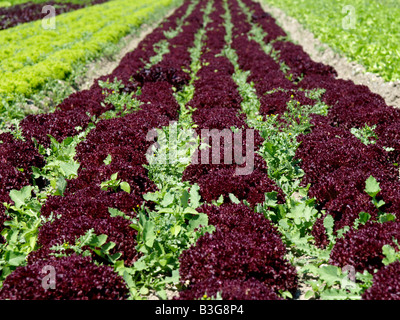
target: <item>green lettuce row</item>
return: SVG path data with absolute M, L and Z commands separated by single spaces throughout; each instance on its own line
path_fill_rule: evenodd
M 174 0 L 160 0 L 155 2 L 151 0 L 132 1 L 128 0 L 116 0 L 100 5 L 94 6 L 61 15 L 56 17 L 56 30 L 47 30 L 42 28 L 42 21 L 37 21 L 19 26 L 0 32 L 0 49 L 0 76 L 4 80 L 0 82 L 0 96 L 8 95 L 6 101 L 12 100 L 15 94 L 31 95 L 51 79 L 63 79 L 73 71 L 73 64 L 88 61 L 100 53 L 109 43 L 116 43 L 133 29 L 144 23 L 158 10 L 172 4 Z
M 398 1 L 394 0 L 381 1 L 365 0 L 346 1 L 342 0 L 317 0 L 313 1 L 297 0 L 263 0 L 269 4 L 281 8 L 289 15 L 295 18 L 315 35 L 319 40 L 328 45 L 334 50 L 346 56 L 351 60 L 361 64 L 370 72 L 378 74 L 387 81 L 395 81 L 400 79 L 400 59 L 399 38 L 400 26 L 398 22 L 400 18 L 400 5 Z

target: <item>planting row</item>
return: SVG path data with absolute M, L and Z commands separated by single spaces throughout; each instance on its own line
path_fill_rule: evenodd
M 0 7 L 10 7 L 22 4 L 31 3 L 37 4 L 46 2 L 46 0 L 29 0 L 31 1 L 25 0 L 10 0 L 8 1 L 3 1 L 0 3 Z M 56 0 L 55 2 L 60 4 L 67 3 L 71 3 L 75 4 L 84 3 L 90 2 L 90 0 Z
M 220 147 L 216 151 L 221 163 L 216 165 L 214 155 L 208 164 L 198 152 L 198 164 L 190 164 L 183 173 L 183 179 L 199 185 L 201 198 L 209 203 L 196 209 L 207 214 L 209 223 L 217 228 L 214 232 L 205 234 L 190 248 L 180 255 L 180 281 L 188 287 L 180 293 L 179 299 L 197 299 L 205 297 L 215 297 L 219 292 L 223 299 L 280 299 L 278 294 L 283 291 L 296 292 L 297 276 L 295 270 L 284 257 L 286 250 L 280 238 L 279 234 L 269 221 L 243 204 L 239 204 L 239 200 L 247 200 L 251 206 L 264 202 L 265 192 L 276 191 L 283 197 L 282 193 L 272 180 L 268 179 L 266 163 L 259 155 L 255 155 L 255 159 L 246 155 L 249 144 L 253 148 L 258 148 L 262 140 L 257 131 L 253 140 L 245 133 L 251 131 L 245 121 L 246 115 L 240 112 L 243 100 L 233 79 L 234 67 L 227 57 L 223 53 L 231 39 L 226 30 L 231 23 L 226 1 L 215 1 L 215 10 L 212 14 L 214 19 L 207 29 L 204 54 L 201 56 L 202 66 L 198 73 L 198 78 L 194 83 L 195 89 L 193 97 L 188 104 L 195 109 L 193 117 L 199 135 L 204 129 L 215 130 L 231 129 L 229 138 L 222 139 L 220 134 L 210 137 L 209 144 L 215 146 L 216 140 L 220 140 Z M 254 166 L 247 172 L 240 174 L 240 169 L 250 166 L 249 159 L 254 160 Z M 226 145 L 233 140 L 239 149 L 234 151 Z M 235 159 L 231 165 L 227 157 Z M 235 128 L 244 131 L 235 134 Z M 219 204 L 210 204 L 221 198 Z M 237 154 L 245 161 L 238 161 Z
M 43 29 L 41 20 L 24 24 L 0 32 L 0 42 L 5 45 L 0 46 L 0 72 L 3 80 L 0 85 L 1 112 L 5 121 L 10 120 L 10 113 L 14 112 L 16 116 L 21 117 L 21 111 L 16 109 L 15 105 L 26 105 L 26 100 L 33 96 L 41 90 L 45 90 L 47 84 L 55 80 L 62 80 L 80 73 L 78 69 L 86 63 L 101 55 L 108 49 L 115 45 L 125 36 L 143 24 L 158 18 L 171 8 L 176 5 L 176 1 L 164 0 L 156 2 L 148 1 L 136 2 L 120 0 L 105 3 L 70 12 L 57 16 L 56 23 L 56 29 Z M 48 97 L 42 97 L 41 101 L 47 101 Z
M 37 20 L 42 19 L 46 16 L 49 12 L 42 13 L 43 4 L 36 3 L 32 3 L 28 2 L 23 4 L 13 6 L 9 8 L 0 8 L 0 31 L 9 28 L 14 27 L 20 24 Z M 77 3 L 61 3 L 54 1 L 46 2 L 46 6 L 51 6 L 55 8 L 55 14 L 59 15 L 60 14 L 79 9 L 86 7 L 84 6 L 99 4 L 105 2 L 105 0 L 97 0 L 81 4 Z

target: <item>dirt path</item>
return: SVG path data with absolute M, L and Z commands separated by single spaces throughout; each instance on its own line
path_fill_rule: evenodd
M 376 93 L 383 97 L 388 105 L 398 108 L 400 108 L 400 82 L 385 82 L 382 78 L 375 74 L 365 71 L 364 67 L 354 62 L 351 62 L 344 57 L 336 53 L 325 44 L 319 41 L 311 32 L 307 30 L 295 19 L 285 14 L 285 12 L 278 8 L 270 6 L 264 3 L 263 0 L 259 0 L 264 10 L 269 13 L 275 18 L 277 23 L 282 27 L 294 42 L 302 46 L 304 51 L 309 54 L 314 61 L 323 63 L 334 67 L 338 73 L 338 78 L 347 79 L 352 80 L 355 84 L 359 84 L 368 86 L 372 92 Z

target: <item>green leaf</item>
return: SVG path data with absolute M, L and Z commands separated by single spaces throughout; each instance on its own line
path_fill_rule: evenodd
M 207 226 L 208 224 L 208 215 L 204 213 L 198 213 L 198 215 L 193 217 L 189 222 L 189 230 L 191 230 L 192 231 L 200 226 Z
M 308 290 L 310 291 L 307 291 L 305 295 L 305 299 L 307 299 L 307 300 L 313 297 L 315 296 L 313 295 L 315 295 L 313 290 Z
M 80 166 L 80 164 L 78 163 L 69 163 L 61 161 L 60 162 L 60 169 L 64 176 L 66 177 L 77 176 L 77 172 Z
M 160 290 L 159 291 L 158 289 L 157 294 L 161 300 L 167 300 L 168 297 L 167 294 L 166 290 L 162 289 Z
M 128 216 L 122 211 L 118 210 L 119 209 L 109 207 L 108 209 L 108 213 L 109 212 L 111 217 L 114 217 L 119 216 L 124 217 Z
M 116 181 L 118 176 L 118 172 L 117 172 L 113 174 L 112 174 L 110 178 L 111 181 Z
M 7 261 L 10 266 L 19 266 L 23 264 L 25 262 L 26 256 L 25 254 L 18 252 L 9 252 L 9 254 L 7 256 Z
M 195 184 L 190 189 L 190 206 L 195 209 L 199 207 L 200 205 L 201 197 L 199 192 L 200 188 L 199 185 Z
M 174 195 L 171 193 L 167 192 L 164 197 L 162 201 L 161 200 L 160 205 L 164 207 L 168 207 L 170 205 L 174 202 Z
M 107 165 L 111 164 L 112 160 L 112 156 L 109 154 L 103 162 L 105 162 L 103 163 Z
M 375 197 L 381 190 L 379 184 L 375 178 L 371 175 L 366 181 L 366 186 L 364 191 L 372 197 Z
M 120 183 L 120 187 L 121 189 L 129 194 L 130 194 L 131 190 L 131 188 L 129 184 L 130 183 L 128 183 L 124 181 Z
M 219 195 L 221 196 L 217 199 L 216 203 L 218 207 L 219 206 L 223 204 L 224 202 L 224 196 L 223 195 Z
M 188 214 L 197 215 L 200 213 L 193 208 L 189 207 L 188 207 L 184 209 L 184 214 Z
M 383 245 L 382 248 L 382 252 L 385 256 L 385 258 L 381 261 L 385 264 L 383 265 L 387 265 L 394 262 L 398 259 L 395 249 L 389 245 Z
M 140 292 L 140 294 L 144 295 L 148 295 L 149 293 L 149 289 L 145 287 L 142 287 L 139 292 Z
M 369 213 L 365 212 L 360 212 L 359 215 L 359 221 L 361 224 L 365 224 L 371 217 L 371 215 Z
M 139 271 L 145 270 L 147 267 L 147 265 L 145 261 L 140 259 L 141 260 L 137 260 L 134 264 L 134 268 Z
M 159 193 L 157 192 L 151 193 L 153 192 L 149 192 L 143 195 L 144 200 L 149 201 L 151 201 L 156 202 L 159 198 Z
M 318 272 L 323 280 L 326 281 L 327 285 L 330 286 L 331 286 L 337 282 L 339 282 L 343 277 L 338 276 L 341 274 L 340 268 L 339 268 L 335 266 L 329 265 L 327 266 L 319 267 Z
M 305 203 L 300 203 L 300 204 L 291 209 L 291 210 L 287 215 L 288 218 L 290 218 L 294 219 L 295 224 L 299 225 L 303 222 L 301 221 L 309 222 L 318 212 L 314 207 L 310 206 L 309 206 Z
M 105 253 L 108 254 L 109 251 L 113 248 L 114 248 L 116 244 L 114 242 L 110 241 L 111 242 L 105 243 L 105 244 L 101 246 L 101 250 Z
M 396 216 L 394 214 L 388 213 L 383 213 L 385 214 L 381 214 L 378 218 L 378 221 L 381 223 L 389 222 L 390 221 L 394 221 L 396 220 Z
M 59 195 L 61 196 L 63 195 L 67 185 L 67 182 L 64 177 L 60 176 L 57 181 L 56 186 L 56 191 L 55 195 Z
M 170 231 L 172 235 L 176 237 L 180 232 L 182 228 L 180 225 L 175 225 L 171 227 Z
M 286 219 L 280 219 L 278 223 L 280 227 L 281 227 L 285 230 L 288 230 L 290 227 L 288 223 L 288 219 L 284 218 Z
M 26 186 L 19 190 L 11 190 L 9 194 L 9 195 L 11 199 L 14 203 L 17 208 L 19 208 L 26 203 L 26 201 L 30 199 L 31 197 L 31 193 L 33 189 L 33 187 L 31 186 Z
M 278 193 L 275 191 L 271 192 L 269 192 L 265 193 L 265 198 L 264 205 L 268 207 L 275 208 L 277 205 L 277 197 Z
M 179 271 L 179 269 L 176 269 L 172 271 L 172 275 L 169 277 L 165 277 L 165 282 L 168 283 L 178 283 L 180 278 Z
M 122 253 L 118 252 L 110 256 L 109 257 L 112 263 L 116 263 L 118 259 L 122 256 Z
M 182 207 L 185 208 L 188 206 L 189 202 L 190 194 L 185 190 L 183 190 L 182 195 L 180 200 L 181 204 Z
M 328 214 L 324 219 L 323 224 L 328 234 L 328 235 L 332 235 L 333 233 L 334 220 L 332 216 Z
M 330 288 L 332 289 L 327 289 L 321 292 L 321 299 L 326 300 L 361 300 L 361 295 L 356 294 L 347 292 L 348 291 L 338 289 Z
M 233 203 L 238 204 L 240 204 L 240 200 L 233 194 L 231 193 L 230 192 L 229 197 Z
M 150 221 L 146 221 L 143 226 L 143 236 L 144 242 L 147 247 L 153 247 L 154 240 L 156 239 L 156 236 L 154 231 L 155 227 L 154 223 Z

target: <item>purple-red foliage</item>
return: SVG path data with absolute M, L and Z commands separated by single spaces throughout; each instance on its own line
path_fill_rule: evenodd
M 252 71 L 247 81 L 251 81 L 254 83 L 257 93 L 260 98 L 267 92 L 277 88 L 288 89 L 286 90 L 296 89 L 295 84 L 288 80 L 278 64 L 269 56 L 263 51 L 261 47 L 256 41 L 248 39 L 246 35 L 235 37 L 232 43 L 232 47 L 237 51 L 238 57 L 238 62 L 241 69 Z
M 201 79 L 205 78 L 210 79 L 214 78 L 215 76 L 220 77 L 218 76 L 231 75 L 235 72 L 234 67 L 230 61 L 225 57 L 220 56 L 216 57 L 214 53 L 205 52 L 200 58 L 207 63 L 202 65 L 201 69 L 195 74 Z M 195 83 L 201 83 L 199 80 Z
M 373 285 L 365 291 L 361 298 L 364 300 L 400 300 L 400 262 L 396 261 L 384 267 L 377 272 L 373 277 Z
M 74 255 L 69 257 L 55 258 L 39 261 L 24 267 L 19 267 L 5 279 L 3 286 L 0 292 L 0 299 L 21 300 L 122 300 L 127 298 L 129 291 L 124 282 L 123 278 L 113 271 L 112 267 L 95 265 L 89 257 L 83 257 Z M 55 289 L 44 290 L 43 286 L 43 277 L 50 272 L 43 268 L 47 266 L 55 268 Z
M 44 166 L 45 162 L 43 156 L 39 154 L 34 145 L 33 141 L 29 140 L 24 141 L 22 140 L 16 139 L 9 133 L 0 134 L 0 163 L 6 163 L 14 167 L 31 173 L 32 167 L 33 166 L 40 168 Z
M 66 110 L 68 111 L 57 110 L 53 113 L 45 114 L 29 115 L 21 121 L 21 126 L 23 134 L 28 141 L 34 138 L 45 147 L 50 147 L 50 139 L 48 135 L 53 136 L 59 143 L 66 138 L 78 134 L 76 127 L 86 128 L 91 119 L 86 113 L 86 111 L 78 108 L 79 109 Z
M 66 215 L 52 222 L 48 222 L 41 226 L 38 237 L 38 245 L 40 249 L 31 253 L 28 258 L 29 263 L 44 259 L 50 256 L 54 251 L 50 249 L 52 246 L 67 243 L 70 245 L 74 245 L 77 239 L 85 234 L 90 229 L 94 229 L 94 234 L 99 235 L 103 234 L 107 235 L 107 242 L 113 242 L 117 245 L 109 251 L 111 255 L 120 252 L 122 255 L 120 259 L 124 261 L 125 265 L 130 266 L 138 259 L 139 255 L 135 248 L 137 244 L 136 239 L 137 231 L 130 227 L 131 222 L 121 217 L 109 217 L 97 218 L 87 215 L 82 212 L 82 216 L 71 217 Z M 101 259 L 92 253 L 94 259 Z M 84 251 L 88 247 L 83 247 Z
M 52 212 L 54 217 L 60 215 L 65 218 L 73 218 L 81 216 L 89 216 L 93 218 L 104 219 L 110 216 L 107 208 L 115 208 L 129 215 L 132 215 L 133 209 L 136 208 L 142 204 L 143 200 L 142 198 L 134 194 L 129 194 L 124 191 L 116 192 L 101 190 L 99 186 L 93 186 L 76 191 L 75 193 L 66 193 L 63 197 L 59 196 L 50 196 L 42 207 L 41 211 L 41 215 L 49 218 Z
M 397 179 L 398 174 L 396 168 L 388 162 L 387 157 L 382 149 L 374 144 L 365 145 L 358 139 L 349 132 L 342 129 L 320 124 L 314 128 L 310 134 L 306 135 L 300 135 L 297 141 L 302 142 L 296 152 L 296 158 L 302 160 L 302 168 L 306 174 L 303 180 L 304 184 L 310 183 L 314 184 L 320 180 L 320 177 L 343 167 L 352 168 L 363 168 L 364 171 L 379 168 L 382 172 L 380 176 L 384 176 L 389 180 Z M 381 179 L 377 176 L 378 181 Z
M 244 114 L 238 114 L 237 110 L 230 108 L 217 107 L 210 109 L 198 109 L 194 111 L 192 116 L 193 122 L 197 125 L 199 129 L 216 129 L 220 130 L 229 129 L 232 127 L 241 128 L 247 127 Z
M 141 110 L 121 118 L 100 121 L 96 126 L 87 136 L 86 140 L 80 143 L 76 149 L 76 160 L 81 163 L 81 168 L 87 167 L 91 163 L 99 165 L 100 159 L 104 160 L 108 154 L 115 155 L 120 154 L 119 148 L 125 148 L 126 151 L 130 150 L 129 155 L 135 164 L 144 164 L 145 158 L 143 156 L 153 142 L 146 140 L 146 136 L 152 129 L 164 126 L 168 126 L 170 119 L 166 116 L 161 115 L 147 110 Z
M 285 247 L 279 237 L 273 233 L 259 233 L 251 231 L 246 233 L 235 230 L 229 232 L 225 232 L 218 229 L 211 234 L 206 234 L 199 239 L 196 244 L 183 252 L 180 257 L 180 278 L 182 283 L 188 281 L 191 286 L 210 278 L 214 278 L 224 280 L 231 280 L 235 279 L 243 281 L 254 278 L 262 282 L 276 292 L 279 290 L 294 292 L 297 286 L 297 274 L 295 268 L 288 263 L 283 257 L 285 251 Z
M 287 109 L 287 103 L 291 100 L 300 102 L 301 105 L 308 105 L 312 106 L 315 104 L 315 100 L 313 100 L 305 96 L 305 93 L 302 91 L 278 91 L 266 95 L 262 95 L 260 101 L 261 105 L 260 110 L 260 114 L 264 115 L 279 114 L 283 114 Z
M 333 126 L 343 128 L 349 130 L 354 127 L 361 128 L 367 124 L 370 126 L 376 125 L 385 127 L 394 122 L 398 122 L 400 118 L 400 110 L 387 106 L 383 98 L 377 94 L 371 92 L 367 86 L 361 85 L 356 85 L 350 80 L 334 79 L 320 75 L 308 75 L 300 82 L 300 86 L 305 89 L 324 88 L 326 91 L 321 100 L 331 107 L 326 122 Z
M 267 34 L 263 41 L 267 43 L 280 37 L 284 37 L 287 35 L 282 28 L 277 25 L 275 19 L 268 13 L 264 12 L 261 6 L 261 4 L 250 0 L 243 1 L 253 12 L 251 19 L 253 23 L 259 24 Z
M 265 201 L 265 193 L 274 191 L 278 192 L 278 196 L 279 202 L 284 201 L 284 196 L 282 190 L 269 178 L 265 168 L 265 161 L 257 154 L 255 154 L 255 164 L 253 170 L 248 174 L 237 175 L 237 168 L 244 168 L 244 166 L 225 164 L 221 161 L 221 164 L 192 164 L 187 167 L 183 174 L 182 180 L 187 180 L 193 183 L 199 184 L 200 188 L 200 193 L 203 199 L 209 202 L 217 199 L 223 194 L 225 201 L 229 201 L 229 193 L 233 194 L 240 200 L 246 199 L 250 204 L 254 206 Z M 260 168 L 256 167 L 259 162 Z
M 103 90 L 100 86 L 94 86 L 89 90 L 84 90 L 71 94 L 68 98 L 64 99 L 62 103 L 57 106 L 57 109 L 64 111 L 77 110 L 88 112 L 92 115 L 99 116 L 103 113 L 114 108 L 111 104 L 106 104 L 103 106 L 100 104 L 103 102 L 105 95 L 102 94 Z
M 378 215 L 378 211 L 374 205 L 372 204 L 370 196 L 365 193 L 349 188 L 347 191 L 340 194 L 333 200 L 326 202 L 325 206 L 326 214 L 316 220 L 313 226 L 312 233 L 317 247 L 324 248 L 329 244 L 329 242 L 323 222 L 325 218 L 329 213 L 334 219 L 334 227 L 333 229 L 334 233 L 346 226 L 352 227 L 354 225 L 354 221 L 359 218 L 359 214 L 362 212 L 368 212 L 371 216 L 370 221 L 376 221 Z
M 179 89 L 180 89 L 189 82 L 190 78 L 188 74 L 178 69 L 173 68 L 175 67 L 164 68 L 157 65 L 149 69 L 143 69 L 137 74 L 133 75 L 133 79 L 142 87 L 146 83 L 150 82 L 151 83 L 166 82 L 174 86 Z
M 367 222 L 364 227 L 360 228 L 359 230 L 351 229 L 345 234 L 343 238 L 338 239 L 330 254 L 330 263 L 337 266 L 342 267 L 346 265 L 352 265 L 357 271 L 362 272 L 366 270 L 373 273 L 374 269 L 379 269 L 383 267 L 382 259 L 385 257 L 382 252 L 383 245 L 390 245 L 396 248 L 393 238 L 398 241 L 400 241 L 400 222 L 389 222 L 382 223 L 374 222 Z
M 301 166 L 305 173 L 302 184 L 311 184 L 309 195 L 316 198 L 319 207 L 325 209 L 327 213 L 333 216 L 335 221 L 334 232 L 346 226 L 351 226 L 358 217 L 360 212 L 369 212 L 372 220 L 376 219 L 378 213 L 369 196 L 364 192 L 366 180 L 372 175 L 381 185 L 382 192 L 378 194 L 377 199 L 384 200 L 386 204 L 381 209 L 388 212 L 395 213 L 400 212 L 400 205 L 397 199 L 400 191 L 397 168 L 391 164 L 385 151 L 375 144 L 365 145 L 348 131 L 341 128 L 336 128 L 326 124 L 326 120 L 321 117 L 314 117 L 313 121 L 315 126 L 310 134 L 299 136 L 298 140 L 301 144 L 296 152 L 296 158 L 301 160 Z M 312 233 L 315 238 L 317 246 L 324 247 L 328 242 L 322 216 L 314 225 Z
M 148 104 L 140 107 L 147 111 L 151 111 L 168 117 L 172 120 L 177 120 L 179 116 L 178 112 L 179 106 L 173 94 L 172 85 L 166 82 L 156 82 L 158 83 L 146 82 L 141 89 L 142 92 L 138 99 L 143 102 Z
M 400 120 L 396 120 L 396 121 L 392 123 L 388 122 L 378 125 L 374 132 L 378 135 L 377 143 L 378 146 L 383 147 L 390 147 L 395 150 L 388 152 L 390 161 L 397 163 L 400 163 Z
M 294 79 L 300 78 L 305 75 L 321 75 L 327 78 L 331 77 L 333 78 L 337 76 L 337 72 L 333 67 L 312 61 L 309 55 L 303 50 L 301 46 L 289 41 L 275 41 L 273 44 L 274 49 L 279 51 L 279 57 L 280 61 L 285 63 L 290 68 L 289 72 L 293 74 Z
M 205 77 L 204 75 L 194 83 L 196 90 L 193 99 L 188 104 L 193 107 L 201 109 L 205 108 L 209 109 L 218 107 L 239 109 L 242 99 L 237 89 L 237 86 L 234 82 L 231 76 L 218 71 Z
M 207 213 L 209 224 L 214 226 L 219 230 L 226 232 L 229 232 L 233 230 L 239 231 L 244 233 L 253 232 L 260 234 L 260 235 L 269 233 L 279 236 L 277 229 L 274 225 L 261 214 L 255 212 L 245 205 L 241 204 L 226 203 L 219 206 L 211 205 L 204 205 L 196 209 L 199 212 Z
M 400 216 L 400 182 L 398 181 L 386 181 L 380 184 L 381 191 L 378 195 L 378 199 L 382 198 L 385 202 L 385 206 L 384 204 L 380 209 L 384 212 L 393 213 L 398 217 Z
M 29 185 L 29 180 L 27 174 L 18 170 L 13 166 L 9 164 L 4 164 L 0 163 L 0 191 L 1 189 L 0 195 L 8 197 L 10 191 L 14 189 L 19 190 L 23 187 Z
M 67 185 L 66 192 L 73 193 L 79 190 L 95 185 L 99 185 L 103 182 L 109 180 L 114 173 L 118 172 L 117 179 L 127 182 L 130 186 L 132 194 L 136 196 L 142 195 L 145 193 L 155 191 L 155 184 L 148 177 L 147 170 L 141 165 L 132 165 L 128 162 L 125 162 L 117 159 L 109 165 L 103 165 L 99 167 L 87 167 L 79 171 L 79 174 L 77 178 L 69 180 Z
M 6 202 L 13 205 L 13 202 L 9 196 L 10 191 L 14 189 L 19 190 L 23 187 L 29 185 L 31 181 L 31 169 L 27 166 L 30 164 L 42 164 L 40 160 L 44 160 L 36 155 L 34 151 L 28 147 L 22 142 L 10 140 L 8 144 L 5 138 L 9 138 L 7 134 L 3 134 L 0 136 L 5 142 L 0 145 L 0 231 L 3 230 L 3 224 L 8 218 L 5 214 L 5 207 L 2 203 Z M 22 157 L 19 159 L 13 159 L 12 154 L 8 154 L 7 150 L 14 150 Z M 17 170 L 16 164 L 26 169 L 22 172 Z M 26 154 L 20 154 L 24 149 L 26 150 Z M 0 242 L 4 242 L 4 239 L 1 235 Z

